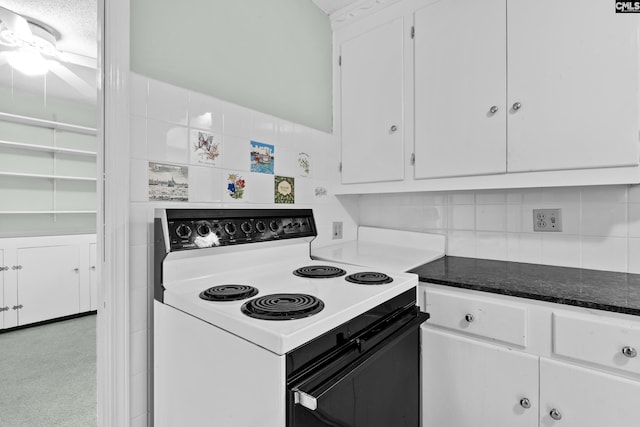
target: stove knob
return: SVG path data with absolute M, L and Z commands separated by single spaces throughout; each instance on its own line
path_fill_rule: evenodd
M 237 229 L 234 223 L 227 223 L 224 227 L 225 231 L 230 235 L 234 235 L 236 233 Z
M 278 221 L 274 220 L 273 220 L 269 223 L 269 227 L 273 232 L 277 232 L 279 228 L 279 224 Z
M 210 234 L 212 230 L 208 223 L 202 223 L 198 225 L 196 230 L 197 232 L 200 236 L 206 236 Z
M 255 226 L 257 231 L 261 233 L 265 232 L 266 230 L 266 226 L 264 222 L 262 221 L 258 221 Z
M 251 233 L 252 229 L 252 225 L 248 222 L 243 222 L 241 225 L 241 229 L 244 233 L 248 234 Z
M 187 239 L 191 236 L 192 232 L 191 228 L 188 225 L 184 224 L 180 224 L 176 229 L 175 231 L 178 237 L 182 238 L 183 239 Z

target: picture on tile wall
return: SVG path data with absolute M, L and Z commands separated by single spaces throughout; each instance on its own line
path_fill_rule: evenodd
M 255 141 L 250 141 L 251 147 L 251 172 L 255 172 L 269 174 L 274 174 L 274 146 L 269 144 Z
M 310 158 L 309 154 L 302 152 L 301 151 L 298 155 L 298 164 L 301 170 L 300 176 L 305 177 L 309 176 L 310 168 Z
M 232 173 L 228 175 L 227 183 L 228 181 L 227 187 L 227 191 L 230 197 L 237 200 L 243 199 L 245 189 L 246 185 L 245 179 L 237 173 Z
M 275 186 L 274 203 L 280 203 L 293 204 L 295 201 L 295 183 L 293 177 L 275 176 Z
M 221 146 L 219 136 L 208 132 L 197 130 L 191 130 L 190 134 L 191 148 L 191 163 L 205 164 L 215 166 L 220 164 Z
M 148 179 L 149 183 L 148 188 L 149 200 L 154 201 L 188 201 L 188 167 L 182 166 L 149 162 L 148 171 Z

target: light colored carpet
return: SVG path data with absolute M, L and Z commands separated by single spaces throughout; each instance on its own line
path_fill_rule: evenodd
M 51 427 L 55 426 L 74 427 L 89 427 L 96 426 L 96 315 L 89 315 L 84 317 L 0 334 L 0 427 Z

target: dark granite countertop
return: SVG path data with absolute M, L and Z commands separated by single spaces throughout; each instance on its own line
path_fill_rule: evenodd
M 446 256 L 409 271 L 419 275 L 420 281 L 450 286 L 563 304 L 640 316 L 640 274 L 633 274 L 523 263 Z

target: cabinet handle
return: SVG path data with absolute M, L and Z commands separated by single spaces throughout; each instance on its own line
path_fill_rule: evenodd
M 498 107 L 494 105 L 495 106 L 491 106 L 489 110 L 490 113 L 493 114 L 497 113 L 499 109 Z
M 522 106 L 520 102 L 515 102 L 512 107 L 514 111 L 518 111 Z
M 90 267 L 92 271 L 93 269 L 95 271 L 96 270 L 96 266 L 92 266 Z
M 637 352 L 635 348 L 627 346 L 626 346 L 622 348 L 622 354 L 626 357 L 630 358 L 634 358 L 637 356 Z
M 16 270 L 20 270 L 24 267 L 21 265 L 16 265 L 11 267 L 13 268 L 11 269 Z
M 9 307 L 7 306 L 3 307 L 0 307 L 0 312 L 7 311 L 9 310 Z
M 9 267 L 7 266 L 3 266 L 5 267 L 0 267 L 0 271 L 8 271 L 9 269 Z
M 12 308 L 13 310 L 17 310 L 23 308 L 23 305 L 21 304 L 19 305 L 13 306 Z
M 550 412 L 549 414 L 551 418 L 557 421 L 561 420 L 562 418 L 560 411 L 555 408 L 553 408 Z
M 390 133 L 393 133 L 397 131 L 398 129 L 399 128 L 395 125 L 392 125 L 390 128 Z
M 525 409 L 529 409 L 531 406 L 530 400 L 529 399 L 525 397 L 526 398 L 522 398 L 519 403 L 520 403 L 520 406 Z
M 469 324 L 470 323 L 474 321 L 474 317 L 473 314 L 468 313 L 464 316 L 465 322 L 466 320 Z
M 72 270 L 76 273 L 79 273 L 79 268 L 75 268 Z

